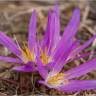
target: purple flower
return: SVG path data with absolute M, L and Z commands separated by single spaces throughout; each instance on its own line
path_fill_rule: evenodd
M 12 69 L 19 71 L 23 71 L 26 72 L 35 71 L 35 67 L 34 63 L 36 63 L 36 59 L 37 49 L 36 45 L 37 47 L 36 42 L 36 12 L 34 11 L 33 10 L 29 25 L 29 31 L 28 29 L 29 34 L 28 39 L 28 46 L 24 45 L 22 49 L 16 40 L 16 44 L 15 42 L 12 42 L 14 41 L 3 33 L 5 32 L 0 32 L 0 44 L 1 44 L 8 48 L 12 53 L 16 55 L 17 58 L 10 57 L 4 56 L 0 56 L 0 60 L 2 60 L 8 62 L 13 62 L 18 64 L 20 66 L 16 66 Z
M 54 11 L 52 15 L 49 11 L 48 20 L 48 22 L 47 31 L 45 35 L 45 38 L 42 44 L 41 43 L 43 50 L 45 47 L 45 52 L 46 50 L 46 46 L 49 46 L 47 47 L 48 53 L 48 58 L 52 58 L 47 61 L 48 64 L 45 64 L 51 69 L 49 70 L 43 66 L 44 64 L 41 57 L 37 59 L 38 63 L 37 65 L 38 69 L 38 70 L 40 74 L 44 80 L 40 80 L 39 83 L 43 84 L 48 87 L 51 88 L 53 88 L 61 91 L 68 92 L 72 92 L 84 90 L 96 89 L 96 80 L 78 80 L 75 78 L 77 78 L 94 70 L 96 70 L 96 58 L 95 58 L 76 67 L 68 70 L 69 71 L 62 72 L 62 67 L 63 69 L 64 65 L 68 63 L 68 62 L 73 60 L 76 59 L 79 52 L 80 53 L 83 49 L 87 48 L 96 37 L 96 36 L 94 36 L 83 44 L 84 45 L 80 45 L 80 44 L 79 40 L 75 40 L 74 37 L 76 35 L 78 27 L 80 23 L 80 9 L 78 9 L 78 8 L 74 10 L 73 15 L 70 20 L 69 23 L 65 29 L 65 30 L 62 37 L 60 37 L 60 31 L 59 14 L 58 9 L 56 6 L 55 13 Z M 84 57 L 90 54 L 84 54 L 77 58 Z M 47 58 L 45 54 L 44 56 L 46 58 Z
M 91 53 L 83 54 L 77 57 L 76 55 L 82 51 L 84 49 L 89 46 L 89 45 L 95 38 L 95 36 L 88 41 L 83 45 L 81 47 L 80 43 L 80 40 L 75 40 L 74 37 L 78 29 L 78 28 L 80 21 L 80 11 L 81 10 L 77 9 L 73 12 L 73 15 L 70 21 L 70 22 L 66 28 L 64 33 L 61 39 L 60 32 L 60 21 L 59 10 L 57 5 L 55 5 L 55 7 L 52 13 L 49 9 L 48 14 L 48 19 L 46 29 L 46 31 L 42 41 L 38 44 L 39 53 L 38 56 L 39 60 L 37 60 L 37 64 L 41 62 L 42 67 L 44 67 L 50 70 L 51 69 L 53 68 L 54 64 L 54 62 L 58 62 L 59 63 L 63 61 L 63 59 L 66 59 L 67 62 L 69 62 L 75 59 L 87 56 Z M 68 54 L 66 54 L 68 48 L 71 48 L 69 53 L 68 51 Z M 63 58 L 65 54 L 68 55 L 68 58 L 66 55 L 65 58 Z M 71 47 L 69 46 L 72 46 L 72 49 Z

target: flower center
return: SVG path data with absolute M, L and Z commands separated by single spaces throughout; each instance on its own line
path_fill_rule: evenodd
M 48 77 L 47 83 L 52 86 L 55 87 L 57 87 L 63 84 L 67 84 L 68 82 L 68 80 L 64 79 L 65 74 L 63 73 L 60 73 L 56 74 L 56 75 L 49 78 Z
M 35 58 L 34 47 L 31 52 L 29 49 L 29 48 L 24 45 L 24 48 L 22 50 L 20 47 L 19 51 L 20 50 L 22 55 L 21 56 L 21 57 L 25 64 L 26 63 L 31 61 L 35 62 Z
M 42 62 L 44 65 L 48 64 L 48 63 L 50 59 L 50 57 L 47 52 L 47 48 L 44 49 L 46 50 L 42 50 L 40 47 L 40 58 Z

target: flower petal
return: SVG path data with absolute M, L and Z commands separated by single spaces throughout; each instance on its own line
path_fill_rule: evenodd
M 42 78 L 45 79 L 46 78 L 48 74 L 48 70 L 44 67 L 41 61 L 42 60 L 37 59 L 37 69 Z
M 73 92 L 87 90 L 96 89 L 96 80 L 70 80 L 68 83 L 67 85 L 67 83 L 64 85 L 57 87 L 53 87 L 48 84 L 44 81 L 41 81 L 40 79 L 39 83 L 44 85 L 50 88 L 52 88 L 56 89 L 60 91 L 69 92 Z
M 4 32 L 0 32 L 0 44 L 4 45 L 6 47 L 12 52 L 19 57 L 21 54 L 21 53 L 18 47 L 13 41 L 13 40 L 4 34 Z
M 64 66 L 66 63 L 67 65 L 68 59 L 67 61 L 69 54 L 70 56 L 70 54 L 74 47 L 76 47 L 76 42 L 72 42 L 74 43 L 67 49 L 67 52 L 66 50 L 64 54 L 61 54 L 60 59 L 59 57 L 58 61 L 54 61 L 56 60 L 53 61 L 57 64 L 54 64 L 54 66 L 51 71 L 52 74 L 56 73 L 54 74 L 56 74 L 60 72 Z M 60 49 L 60 51 L 61 51 L 61 50 Z
M 90 45 L 96 37 L 96 36 L 95 34 L 92 38 L 87 41 L 82 45 L 78 47 L 76 47 L 78 48 L 74 50 L 70 55 L 70 57 L 74 57 L 79 53 Z
M 96 89 L 96 80 L 73 80 L 69 81 L 69 84 L 61 86 L 62 87 L 57 88 L 57 90 L 67 92 L 73 92 L 87 90 Z
M 20 63 L 21 63 L 23 62 L 19 59 L 10 57 L 0 56 L 0 60 L 7 62 Z
M 42 42 L 42 48 L 46 48 L 47 47 L 48 49 L 50 37 L 50 28 L 51 16 L 51 11 L 48 11 L 48 18 L 47 23 L 46 30 L 44 38 Z
M 57 46 L 54 52 L 54 61 L 58 61 L 58 59 L 59 59 L 61 55 L 65 53 L 65 51 L 67 51 L 70 46 L 71 48 L 72 42 L 73 44 L 73 39 L 76 34 L 76 32 L 77 32 L 80 21 L 80 10 L 79 9 L 75 9 L 75 12 L 74 10 L 73 15 L 68 25 L 65 30 L 65 32 L 64 32 L 62 37 L 58 44 L 57 45 Z
M 28 46 L 31 51 L 34 45 L 35 47 L 36 41 L 36 24 L 37 18 L 36 11 L 33 11 L 32 14 L 29 24 L 29 31 L 28 42 Z
M 65 78 L 70 79 L 82 76 L 83 75 L 94 70 L 96 70 L 96 58 L 93 59 L 88 61 L 76 67 L 69 70 L 64 73 L 67 74 L 67 77 Z
M 55 17 L 54 15 L 54 23 L 53 21 L 54 29 L 53 28 L 54 35 L 54 45 L 55 47 L 60 39 L 60 17 L 59 12 L 60 14 L 59 9 L 59 7 L 56 3 L 54 10 L 55 15 L 54 13 Z
M 58 6 L 55 6 L 53 13 L 52 14 L 49 10 L 48 15 L 48 20 L 47 24 L 46 31 L 43 41 L 43 48 L 44 46 L 48 48 L 50 54 L 51 49 L 56 46 L 56 45 L 59 40 L 60 34 L 59 36 L 60 32 L 60 22 L 59 13 Z
M 32 72 L 36 71 L 36 68 L 34 67 L 32 62 L 30 62 L 26 64 L 25 65 L 13 67 L 12 70 L 23 72 Z
M 92 54 L 90 53 L 92 52 L 86 52 L 88 53 L 81 54 L 78 56 L 73 58 L 67 62 L 67 63 L 71 62 L 75 60 L 79 60 L 78 59 L 87 57 Z

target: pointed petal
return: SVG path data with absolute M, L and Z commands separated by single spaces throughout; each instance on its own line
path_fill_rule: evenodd
M 56 63 L 52 69 L 51 71 L 53 75 L 54 72 L 55 73 L 57 74 L 58 73 L 61 71 L 65 64 L 67 64 L 68 60 L 67 61 L 68 57 L 73 49 L 76 45 L 76 42 L 72 42 L 74 43 L 66 50 L 64 54 L 61 54 L 60 59 L 59 57 L 58 61 L 55 61 L 54 59 L 55 64 Z M 63 52 L 62 48 L 60 51 L 61 52 L 62 51 Z M 58 54 L 59 54 L 59 53 L 58 52 Z
M 37 69 L 42 78 L 45 79 L 46 78 L 48 74 L 48 70 L 43 66 L 42 62 L 38 59 L 37 60 Z
M 28 46 L 31 51 L 34 45 L 35 47 L 36 41 L 36 26 L 37 16 L 35 11 L 33 11 L 32 14 L 29 24 L 29 31 L 28 42 Z
M 32 66 L 15 66 L 17 67 L 13 67 L 12 70 L 16 71 L 25 72 L 33 72 L 34 70 Z
M 21 63 L 23 62 L 19 59 L 10 57 L 3 56 L 0 56 L 0 60 L 7 62 L 17 63 Z
M 67 74 L 67 77 L 65 78 L 70 79 L 74 78 L 79 77 L 89 72 L 96 70 L 96 58 L 93 59 L 88 61 L 76 67 L 69 70 L 64 73 Z
M 17 46 L 13 41 L 13 40 L 4 34 L 4 32 L 0 32 L 0 44 L 1 44 L 6 47 L 12 52 L 19 57 L 21 54 L 21 52 L 20 52 L 18 47 Z
M 77 32 L 80 21 L 80 10 L 79 9 L 75 9 L 75 12 L 74 10 L 73 15 L 69 23 L 64 32 L 62 37 L 57 46 L 54 53 L 54 60 L 57 61 L 58 61 L 59 57 L 67 51 L 70 46 L 71 48 L 72 42 L 73 44 L 73 39 Z
M 36 67 L 35 69 L 33 62 L 28 62 L 27 64 L 20 66 L 13 67 L 12 70 L 16 71 L 25 72 L 32 72 L 36 71 Z
M 72 52 L 70 56 L 73 57 L 77 55 L 79 53 L 90 45 L 96 37 L 96 36 L 95 34 L 92 38 L 87 41 L 82 45 L 80 46 Z
M 56 45 L 60 38 L 60 34 L 59 36 L 60 32 L 60 24 L 59 11 L 58 6 L 55 6 L 53 13 L 52 14 L 49 10 L 48 15 L 48 20 L 46 29 L 45 38 L 44 36 L 43 42 L 44 46 L 48 48 L 49 50 L 49 54 L 51 50 L 51 49 L 56 46 Z
M 53 23 L 54 27 L 54 31 L 53 29 L 54 33 L 54 45 L 55 47 L 60 39 L 60 17 L 59 12 L 60 14 L 59 10 L 59 6 L 57 5 L 55 5 L 54 12 L 55 13 L 54 20 L 54 25 Z
M 48 48 L 50 41 L 49 43 L 50 37 L 50 28 L 51 16 L 51 11 L 48 11 L 48 17 L 46 29 L 45 35 L 42 42 L 42 48 L 46 48 L 47 47 Z
M 67 92 L 73 92 L 87 90 L 96 89 L 96 80 L 73 80 L 69 81 L 69 84 L 61 86 L 62 87 L 57 88 L 57 90 Z
M 74 46 L 73 46 L 71 51 L 69 55 L 67 60 L 70 60 L 76 57 L 74 55 L 73 57 L 73 52 L 80 44 L 80 40 L 77 40 L 73 42 Z
M 71 62 L 75 60 L 79 60 L 78 59 L 87 57 L 92 54 L 90 53 L 92 52 L 86 52 L 88 53 L 80 54 L 80 56 L 75 57 L 68 61 L 67 63 Z

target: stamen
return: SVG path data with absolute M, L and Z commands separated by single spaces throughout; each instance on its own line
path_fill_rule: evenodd
M 49 78 L 48 77 L 47 83 L 52 86 L 56 87 L 62 85 L 63 84 L 67 84 L 68 82 L 68 80 L 64 79 L 65 74 L 63 73 L 60 73 L 56 74 L 56 75 Z
M 36 62 L 35 61 L 35 60 L 34 47 L 31 52 L 29 49 L 25 44 L 24 42 L 23 45 L 24 46 L 23 49 L 18 49 L 21 51 L 22 55 L 23 56 L 21 56 L 23 61 L 25 62 L 23 63 L 26 63 L 30 61 Z
M 41 53 L 40 57 L 42 62 L 44 65 L 48 64 L 50 57 L 51 56 L 48 56 L 47 52 L 47 48 L 45 48 L 44 52 L 40 47 L 40 53 Z
M 16 42 L 16 46 L 17 45 L 20 50 L 21 48 L 17 39 L 15 35 L 13 35 Z

